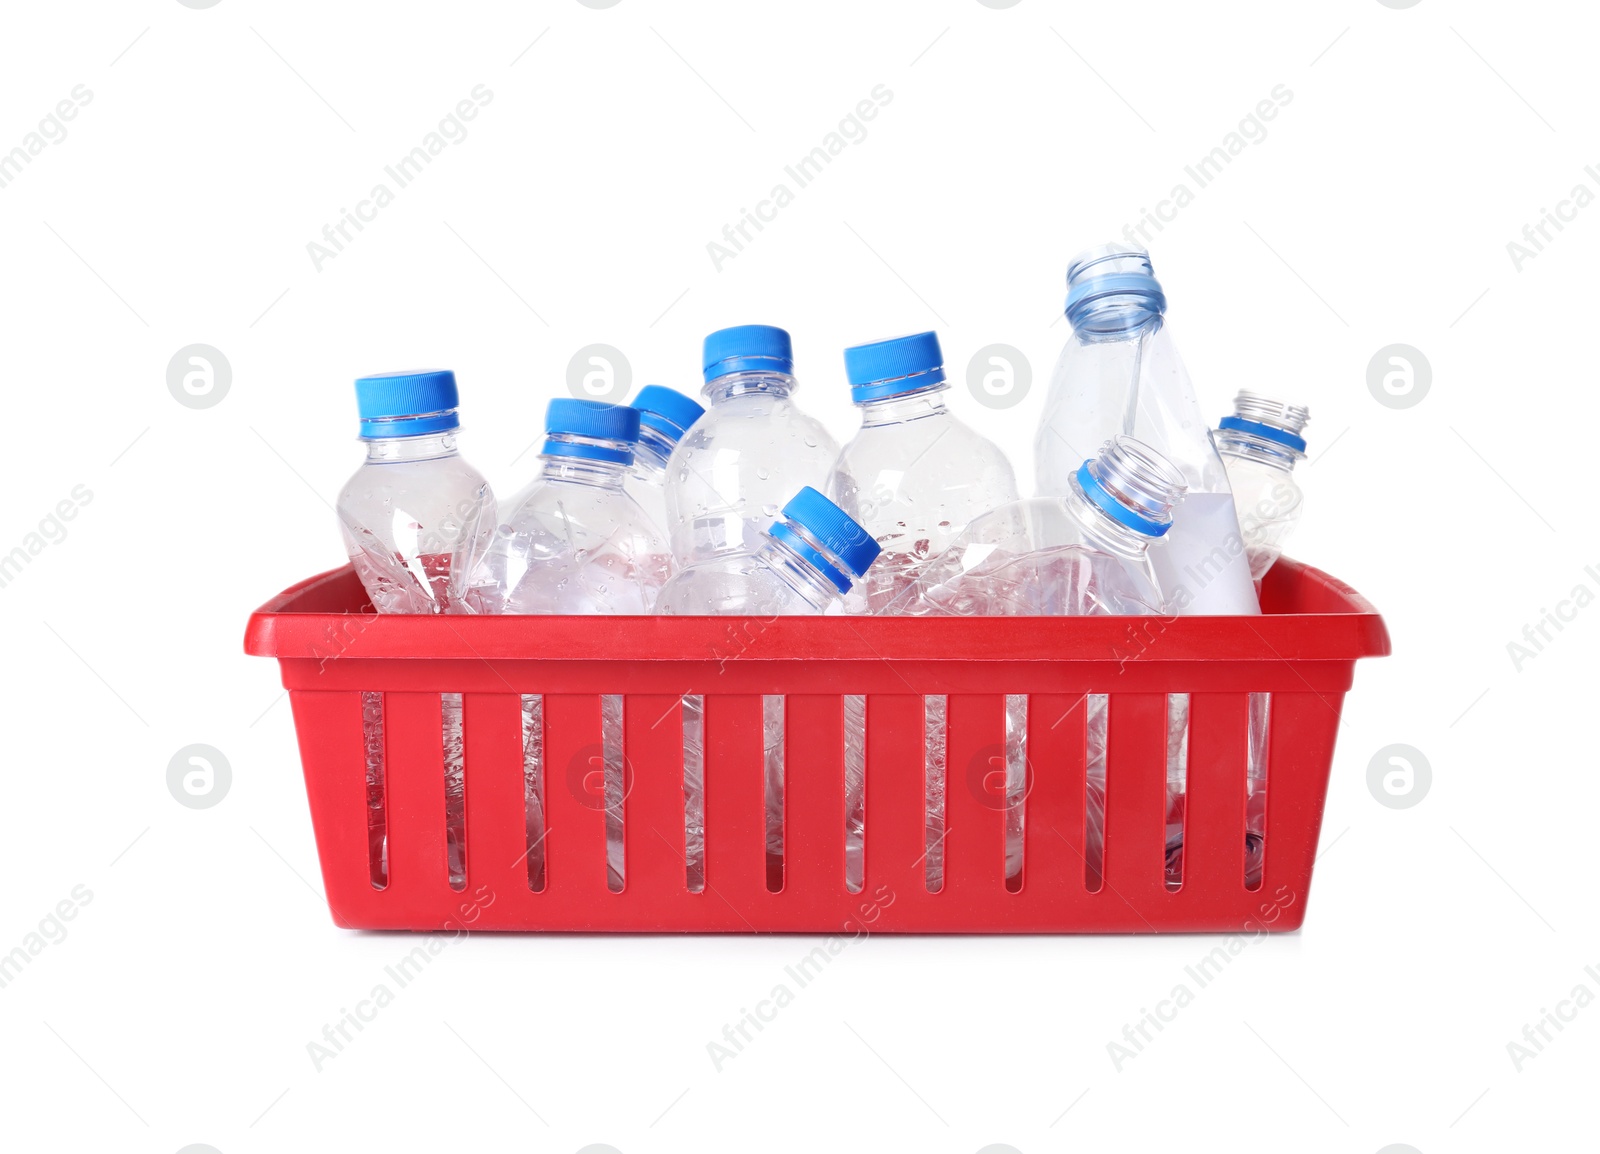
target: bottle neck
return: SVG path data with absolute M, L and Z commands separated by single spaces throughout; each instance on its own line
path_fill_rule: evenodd
M 1164 319 L 1160 312 L 1152 310 L 1142 298 L 1111 297 L 1098 302 L 1082 312 L 1074 324 L 1074 335 L 1081 343 L 1105 343 L 1142 340 L 1155 335 L 1162 327 Z
M 458 451 L 456 441 L 457 430 L 452 430 L 410 437 L 380 438 L 366 440 L 368 463 L 385 463 L 434 459 L 456 456 Z
M 1151 538 L 1117 521 L 1084 493 L 1076 476 L 1069 478 L 1069 486 L 1062 498 L 1069 512 L 1083 529 L 1090 545 L 1114 555 L 1136 560 L 1146 557 Z
M 634 445 L 634 463 L 636 470 L 659 471 L 665 468 L 666 463 L 676 445 L 675 441 L 660 431 L 649 426 L 641 425 L 639 441 Z
M 923 418 L 947 414 L 944 395 L 947 386 L 943 383 L 914 392 L 901 394 L 860 403 L 856 406 L 862 411 L 863 429 L 886 424 L 896 424 Z
M 760 394 L 781 398 L 790 396 L 797 387 L 796 379 L 788 374 L 760 371 L 730 373 L 714 379 L 703 386 L 702 393 L 712 404 L 748 394 Z
M 758 554 L 763 562 L 801 595 L 811 606 L 820 612 L 842 595 L 835 583 L 791 545 L 768 534 Z
M 630 466 L 623 463 L 593 460 L 579 457 L 552 455 L 541 455 L 542 467 L 541 480 L 570 483 L 602 488 L 615 488 L 620 489 Z
M 1279 471 L 1287 475 L 1292 473 L 1296 463 L 1303 455 L 1287 447 L 1262 437 L 1234 430 L 1219 430 L 1213 434 L 1217 450 L 1223 457 L 1246 461 Z

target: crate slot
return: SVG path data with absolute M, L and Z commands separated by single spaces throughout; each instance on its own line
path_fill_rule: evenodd
M 543 756 L 544 740 L 543 699 L 541 694 L 521 694 L 519 699 L 520 743 L 523 789 L 524 841 L 525 873 L 528 889 L 536 893 L 543 892 L 546 884 L 545 851 L 546 834 L 544 790 L 545 780 Z
M 444 813 L 449 886 L 458 893 L 466 887 L 466 832 L 465 761 L 462 701 L 461 693 L 442 693 L 440 697 L 445 801 Z
M 948 699 L 946 695 L 926 695 L 924 699 L 925 843 L 924 884 L 930 894 L 940 893 L 944 884 L 944 841 L 946 832 L 947 736 Z
M 1249 694 L 1248 781 L 1246 812 L 1244 882 L 1246 890 L 1252 892 L 1260 890 L 1266 851 L 1265 809 L 1269 775 L 1268 754 L 1270 735 L 1272 694 L 1258 692 Z
M 623 739 L 624 711 L 624 696 L 619 694 L 606 694 L 601 697 L 602 760 L 603 764 L 602 796 L 605 818 L 607 888 L 610 893 L 622 893 L 626 884 L 626 861 L 624 801 L 631 776 L 628 772 Z
M 844 723 L 844 865 L 846 890 L 853 894 L 861 892 L 864 882 L 866 812 L 866 697 L 862 695 L 843 695 L 842 700 Z
M 784 818 L 785 770 L 785 698 L 780 695 L 764 695 L 762 699 L 763 723 L 763 764 L 766 859 L 766 889 L 772 893 L 782 892 L 784 882 L 785 839 Z
M 366 814 L 369 879 L 373 890 L 384 890 L 388 884 L 387 806 L 386 797 L 383 723 L 383 696 L 380 692 L 364 691 L 361 695 L 363 751 L 366 790 Z
M 681 697 L 685 855 L 685 882 L 689 893 L 703 893 L 705 886 L 705 807 L 704 784 L 704 703 L 702 695 L 692 694 Z
M 1166 823 L 1166 839 L 1164 849 L 1164 887 L 1171 893 L 1182 888 L 1186 837 L 1187 774 L 1189 751 L 1190 696 L 1186 694 L 1169 694 L 1167 698 L 1167 763 L 1165 805 Z

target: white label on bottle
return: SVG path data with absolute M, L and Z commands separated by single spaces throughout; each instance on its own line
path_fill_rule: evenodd
M 1172 529 L 1151 547 L 1150 555 L 1163 595 L 1171 609 L 1183 615 L 1254 615 L 1260 611 L 1231 493 L 1191 493 L 1176 506 Z

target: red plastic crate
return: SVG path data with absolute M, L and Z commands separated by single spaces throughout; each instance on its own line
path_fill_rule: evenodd
M 1144 932 L 1296 929 L 1303 922 L 1344 693 L 1357 658 L 1390 652 L 1384 621 L 1355 591 L 1317 570 L 1284 558 L 1267 575 L 1261 618 L 784 618 L 375 616 L 351 567 L 296 584 L 251 615 L 246 652 L 278 658 L 289 689 L 330 912 L 340 926 L 368 929 L 755 932 Z M 601 694 L 624 694 L 623 747 L 631 777 L 624 807 L 626 886 L 607 890 L 604 810 L 569 781 L 601 745 Z M 1004 813 L 979 782 L 994 748 L 1004 749 L 1005 695 L 1029 694 L 1024 867 L 1020 890 L 1005 886 Z M 1164 882 L 1166 698 L 1171 692 L 1192 694 L 1183 885 L 1173 892 Z M 1088 889 L 1084 857 L 1085 693 L 1110 695 L 1104 885 Z M 1271 692 L 1264 877 L 1255 891 L 1243 883 L 1248 693 Z M 785 865 L 781 891 L 769 892 L 764 847 L 762 694 L 786 695 Z M 925 878 L 924 695 L 947 695 L 947 807 L 943 888 L 929 893 Z M 844 884 L 844 694 L 866 694 L 865 885 L 854 894 Z M 704 695 L 705 890 L 686 886 L 680 698 Z M 441 693 L 462 693 L 465 741 L 465 888 L 453 890 L 447 875 Z M 543 890 L 530 889 L 525 828 L 521 694 L 543 694 L 546 826 Z M 383 693 L 388 854 L 386 887 L 370 880 L 362 694 Z

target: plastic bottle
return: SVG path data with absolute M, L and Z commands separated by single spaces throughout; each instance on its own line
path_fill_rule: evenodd
M 650 385 L 641 389 L 630 405 L 640 413 L 640 437 L 634 449 L 634 461 L 625 480 L 624 489 L 645 511 L 669 540 L 670 527 L 666 506 L 666 464 L 683 435 L 706 411 L 694 400 L 674 390 L 658 385 Z
M 563 397 L 549 403 L 539 477 L 510 501 L 480 571 L 483 603 L 490 611 L 513 614 L 644 614 L 652 611 L 657 594 L 674 572 L 665 537 L 624 489 L 641 423 L 637 409 Z
M 1133 437 L 1117 435 L 1104 445 L 1098 457 L 1081 462 L 1060 495 L 1010 502 L 975 519 L 942 554 L 923 568 L 913 611 L 941 615 L 1050 615 L 1152 614 L 1162 612 L 1166 600 L 1149 557 L 1151 545 L 1169 532 L 1186 489 L 1176 465 Z
M 838 607 L 853 583 L 867 573 L 880 552 L 878 544 L 853 519 L 809 485 L 789 500 L 752 552 L 717 556 L 683 570 L 663 589 L 656 611 L 668 615 L 725 614 L 762 618 L 823 613 Z M 763 695 L 763 749 L 768 887 L 775 892 L 783 887 L 784 699 L 778 695 Z M 686 719 L 685 774 L 686 862 L 689 878 L 703 878 L 704 828 L 703 757 L 698 720 L 691 732 Z M 859 862 L 862 832 L 861 787 L 865 774 L 851 772 L 847 754 L 846 807 L 846 875 L 850 875 L 852 848 Z M 703 703 L 697 694 L 685 698 L 685 717 L 701 718 Z
M 660 614 L 728 614 L 755 617 L 823 613 L 837 604 L 853 583 L 867 573 L 881 549 L 864 529 L 819 492 L 807 485 L 783 507 L 780 515 L 758 538 L 753 551 L 717 556 L 683 569 L 663 589 L 656 605 Z
M 339 494 L 337 512 L 347 551 L 373 605 L 378 613 L 469 613 L 469 580 L 491 537 L 496 518 L 495 499 L 485 478 L 458 454 L 458 394 L 454 373 L 443 370 L 378 374 L 356 380 L 361 439 L 367 444 L 367 459 Z
M 1078 255 L 1069 265 L 1066 315 L 1074 330 L 1057 364 L 1036 444 L 1037 484 L 1040 495 L 1063 494 L 1084 455 L 1080 450 L 1120 433 L 1134 436 L 1175 462 L 1189 490 L 1170 531 L 1149 555 L 1175 612 L 1189 614 L 1253 614 L 1259 612 L 1225 470 L 1197 404 L 1193 388 L 1164 321 L 1166 299 L 1145 251 L 1113 243 Z
M 947 383 L 937 334 L 927 332 L 848 348 L 844 358 L 853 401 L 862 412 L 862 428 L 843 450 L 828 483 L 828 495 L 874 537 L 884 552 L 857 590 L 860 612 L 891 614 L 905 611 L 914 600 L 920 568 L 944 550 L 973 518 L 1019 497 L 1012 467 L 1001 449 L 956 418 L 945 405 Z
M 1277 401 L 1243 390 L 1235 398 L 1233 414 L 1222 419 L 1213 437 L 1229 475 L 1239 522 L 1254 580 L 1258 583 L 1282 553 L 1283 542 L 1292 531 L 1302 512 L 1302 495 L 1292 473 L 1296 464 L 1305 457 L 1306 442 L 1301 434 L 1311 417 L 1307 408 Z
M 773 326 L 747 325 L 715 331 L 705 339 L 703 362 L 708 411 L 683 437 L 667 463 L 667 505 L 673 551 L 680 564 L 687 565 L 719 556 L 751 552 L 760 547 L 763 529 L 779 512 L 780 505 L 803 486 L 824 487 L 839 447 L 821 424 L 798 409 L 791 398 L 796 389 L 790 334 Z
M 1310 419 L 1308 408 L 1279 402 L 1244 390 L 1235 398 L 1233 415 L 1222 418 L 1214 439 L 1231 479 L 1237 513 L 1255 581 L 1259 583 L 1277 560 L 1301 513 L 1302 495 L 1292 473 L 1296 464 L 1305 457 L 1306 443 L 1301 434 Z M 1245 876 L 1246 888 L 1256 889 L 1261 882 L 1265 843 L 1265 810 L 1271 694 L 1250 693 L 1249 706 Z
M 945 553 L 924 569 L 919 611 L 968 615 L 1084 615 L 1155 614 L 1163 612 L 1165 598 L 1149 559 L 1150 546 L 1170 531 L 1184 497 L 1184 482 L 1175 464 L 1132 437 L 1117 435 L 1068 479 L 1063 496 L 1034 498 L 1008 504 L 974 520 Z M 1106 781 L 1105 739 L 1107 711 L 1105 695 L 1088 695 L 1085 878 L 1090 889 L 1098 889 L 1104 858 L 1103 822 Z M 1018 880 L 1022 866 L 1026 760 L 1011 754 L 1026 729 L 1026 697 L 1007 695 L 1006 878 Z

